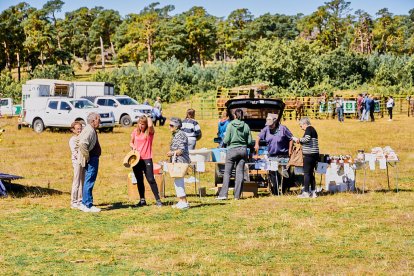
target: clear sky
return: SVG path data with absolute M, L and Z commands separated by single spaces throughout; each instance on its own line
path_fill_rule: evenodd
M 181 13 L 188 10 L 194 6 L 201 6 L 205 8 L 209 14 L 221 17 L 225 17 L 237 8 L 246 8 L 256 17 L 268 12 L 272 14 L 281 14 L 294 15 L 300 13 L 307 15 L 313 12 L 328 0 L 192 0 L 194 1 L 186 0 L 155 0 L 151 1 L 135 0 L 62 0 L 65 4 L 59 17 L 64 17 L 64 12 L 68 11 L 72 11 L 85 6 L 91 8 L 97 6 L 101 6 L 107 9 L 113 9 L 119 11 L 122 17 L 130 13 L 137 13 L 145 7 L 154 2 L 159 2 L 161 7 L 168 5 L 174 5 L 176 9 L 173 14 Z M 359 9 L 363 10 L 374 16 L 377 11 L 383 8 L 387 8 L 392 14 L 408 14 L 409 10 L 414 8 L 414 0 L 350 0 L 351 3 L 352 13 Z M 6 0 L 0 0 L 0 12 L 11 6 L 24 1 Z M 48 1 L 44 0 L 26 0 L 27 3 L 36 8 L 40 8 Z

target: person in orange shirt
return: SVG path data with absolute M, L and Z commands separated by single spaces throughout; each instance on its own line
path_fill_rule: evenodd
M 144 174 L 150 186 L 156 200 L 156 205 L 161 208 L 162 204 L 160 199 L 158 187 L 154 177 L 152 156 L 153 158 L 152 149 L 152 145 L 154 137 L 155 130 L 151 118 L 144 115 L 139 118 L 136 129 L 135 128 L 131 135 L 130 147 L 139 152 L 140 158 L 138 164 L 133 167 L 133 171 L 137 181 L 138 191 L 140 196 L 140 200 L 137 205 L 139 207 L 147 205 L 145 198 L 145 189 L 143 176 Z

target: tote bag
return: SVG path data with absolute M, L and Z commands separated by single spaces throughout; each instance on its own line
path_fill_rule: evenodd
M 176 158 L 176 154 L 175 153 L 172 159 L 172 163 L 167 163 L 167 166 L 170 177 L 175 178 L 180 178 L 184 177 L 187 171 L 189 165 L 187 164 L 189 163 L 179 163 L 175 162 Z
M 298 144 L 297 144 L 293 146 L 293 148 L 292 153 L 288 162 L 288 166 L 292 166 L 303 167 L 303 158 L 302 147 Z

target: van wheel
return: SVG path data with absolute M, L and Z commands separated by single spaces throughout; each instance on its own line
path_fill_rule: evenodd
M 40 119 L 36 119 L 33 124 L 33 128 L 36 133 L 40 133 L 44 131 L 44 124 L 42 120 Z
M 126 127 L 130 127 L 132 125 L 132 121 L 129 115 L 123 115 L 125 116 L 121 117 L 120 122 L 121 126 Z

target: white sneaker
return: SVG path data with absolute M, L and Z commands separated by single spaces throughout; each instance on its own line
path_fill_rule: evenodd
M 101 209 L 94 206 L 92 206 L 88 209 L 91 210 L 88 212 L 97 213 L 101 211 Z
M 318 197 L 316 191 L 312 191 L 310 197 L 313 198 L 317 198 Z
M 86 212 L 90 212 L 90 208 L 86 207 L 84 204 L 80 204 L 79 209 L 81 211 Z
M 70 208 L 73 209 L 79 209 L 81 204 L 75 203 L 71 203 Z
M 172 208 L 181 209 L 188 209 L 190 207 L 188 203 L 180 201 L 181 202 L 179 202 L 171 207 L 174 207 Z
M 228 198 L 224 196 L 220 196 L 216 197 L 216 200 L 227 200 Z
M 302 192 L 301 194 L 296 197 L 300 198 L 309 198 L 310 196 L 308 192 Z

